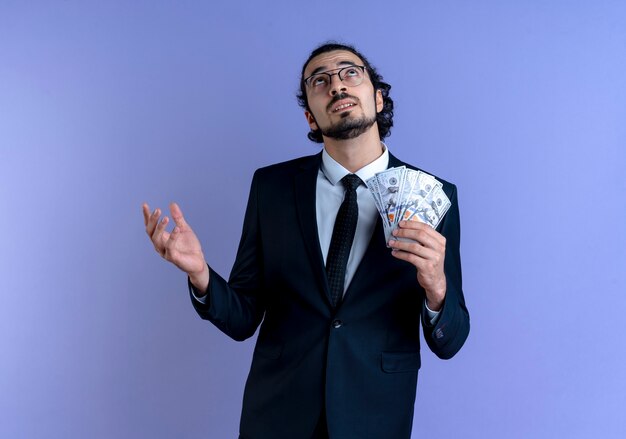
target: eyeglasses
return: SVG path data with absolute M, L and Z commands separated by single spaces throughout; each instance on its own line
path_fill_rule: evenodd
M 303 81 L 310 90 L 315 93 L 323 93 L 327 91 L 332 81 L 332 76 L 337 75 L 341 82 L 347 86 L 353 87 L 362 83 L 365 71 L 365 66 L 355 65 L 321 72 L 312 75 L 304 79 Z

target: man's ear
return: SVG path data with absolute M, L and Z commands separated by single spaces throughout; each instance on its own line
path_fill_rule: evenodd
M 310 129 L 314 131 L 318 129 L 319 128 L 314 117 L 312 113 L 308 111 L 305 111 L 304 114 L 308 124 L 309 124 Z
M 376 109 L 377 113 L 380 113 L 382 111 L 384 104 L 384 100 L 382 95 L 382 91 L 379 89 L 377 90 L 376 91 L 376 98 L 375 96 L 376 104 Z

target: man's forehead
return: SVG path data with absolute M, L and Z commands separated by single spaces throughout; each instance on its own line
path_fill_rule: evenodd
M 305 78 L 315 72 L 329 70 L 352 64 L 355 65 L 362 65 L 363 61 L 356 55 L 349 51 L 343 50 L 336 50 L 334 51 L 326 52 L 319 55 L 310 60 L 305 70 L 304 75 Z

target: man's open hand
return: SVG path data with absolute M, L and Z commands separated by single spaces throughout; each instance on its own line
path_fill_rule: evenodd
M 170 204 L 170 213 L 175 225 L 171 233 L 165 231 L 170 219 L 165 215 L 160 221 L 161 211 L 158 207 L 151 214 L 148 204 L 144 203 L 142 207 L 146 232 L 150 238 L 156 251 L 166 260 L 172 263 L 187 274 L 195 287 L 204 292 L 208 284 L 209 273 L 201 247 L 200 242 L 193 231 L 186 222 L 179 206 L 175 203 Z

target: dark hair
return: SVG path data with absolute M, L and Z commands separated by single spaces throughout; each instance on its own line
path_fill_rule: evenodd
M 328 42 L 313 50 L 304 64 L 302 68 L 300 79 L 300 89 L 297 95 L 297 100 L 299 105 L 306 110 L 310 111 L 303 77 L 306 67 L 313 58 L 321 54 L 333 51 L 340 50 L 348 51 L 359 57 L 363 62 L 374 88 L 374 92 L 380 89 L 383 99 L 383 109 L 377 115 L 376 119 L 380 138 L 383 139 L 389 136 L 391 128 L 393 125 L 393 101 L 389 96 L 390 84 L 383 82 L 383 78 L 364 56 L 352 46 L 333 42 Z M 319 143 L 323 142 L 321 130 L 319 128 L 316 130 L 311 130 L 308 134 L 308 138 L 312 141 Z

